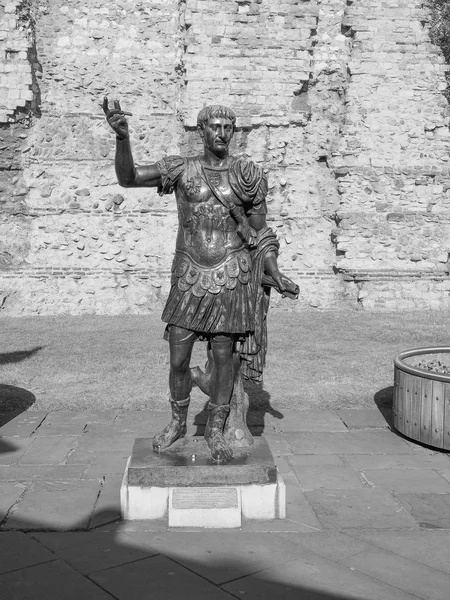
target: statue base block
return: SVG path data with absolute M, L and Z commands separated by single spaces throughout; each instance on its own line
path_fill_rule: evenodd
M 261 437 L 255 438 L 252 447 L 234 449 L 235 457 L 228 463 L 218 463 L 213 461 L 206 443 L 202 437 L 188 437 L 180 440 L 164 451 L 154 453 L 151 438 L 137 438 L 126 468 L 121 489 L 121 503 L 122 517 L 126 520 L 147 520 L 166 519 L 170 527 L 232 528 L 241 526 L 242 519 L 269 520 L 285 517 L 286 496 L 284 483 L 275 466 L 271 452 L 265 439 Z

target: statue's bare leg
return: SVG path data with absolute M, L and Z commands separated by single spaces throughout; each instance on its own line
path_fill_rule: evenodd
M 153 446 L 154 450 L 164 449 L 172 445 L 176 440 L 185 436 L 187 430 L 186 423 L 190 398 L 190 394 L 192 387 L 192 380 L 190 370 L 190 362 L 192 350 L 196 335 L 192 332 L 182 328 L 171 326 L 169 334 L 170 358 L 169 389 L 170 387 L 172 416 L 170 423 L 158 434 L 153 439 Z
M 229 461 L 233 455 L 232 450 L 223 437 L 223 429 L 230 409 L 229 405 L 234 383 L 234 376 L 233 353 L 234 341 L 232 337 L 226 336 L 215 336 L 211 342 L 213 365 L 211 373 L 210 386 L 210 401 L 208 405 L 209 414 L 205 432 L 205 439 L 211 452 L 212 457 L 216 460 Z

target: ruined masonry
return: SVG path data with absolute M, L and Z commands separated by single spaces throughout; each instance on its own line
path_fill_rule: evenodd
M 360 306 L 374 310 L 449 307 L 450 187 L 448 105 L 444 96 L 446 67 L 441 52 L 429 41 L 429 14 L 418 0 L 310 0 L 118 0 L 108 3 L 98 0 L 0 0 L 0 308 L 4 315 L 67 313 L 144 313 L 161 307 L 168 291 L 177 220 L 174 197 L 159 197 L 155 190 L 125 190 L 116 185 L 113 161 L 115 140 L 106 123 L 100 105 L 105 94 L 133 113 L 130 123 L 134 157 L 139 164 L 155 161 L 167 154 L 195 154 L 200 148 L 195 129 L 197 111 L 207 103 L 224 103 L 237 111 L 239 128 L 232 153 L 251 157 L 268 171 L 270 223 L 281 241 L 280 262 L 284 271 L 301 285 L 301 297 L 296 303 L 274 297 L 274 304 L 286 309 Z

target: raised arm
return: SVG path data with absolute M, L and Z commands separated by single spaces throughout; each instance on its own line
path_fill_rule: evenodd
M 160 172 L 156 164 L 153 164 L 140 167 L 136 167 L 133 159 L 129 137 L 128 123 L 125 115 L 131 113 L 126 113 L 121 109 L 119 101 L 114 101 L 114 109 L 110 109 L 108 105 L 108 100 L 105 96 L 103 103 L 103 108 L 108 123 L 116 134 L 116 142 L 115 165 L 116 173 L 119 185 L 126 188 L 133 187 L 158 187 L 161 183 L 161 177 Z

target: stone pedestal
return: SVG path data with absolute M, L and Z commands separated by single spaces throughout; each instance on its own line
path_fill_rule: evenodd
M 154 452 L 151 438 L 136 438 L 132 455 L 127 464 L 121 489 L 121 503 L 122 517 L 127 520 L 167 519 L 170 527 L 189 527 L 222 528 L 240 527 L 243 519 L 270 520 L 285 517 L 285 486 L 275 466 L 271 452 L 264 437 L 254 438 L 254 444 L 249 448 L 234 449 L 234 458 L 228 463 L 218 463 L 213 461 L 203 437 L 186 437 L 159 454 Z

